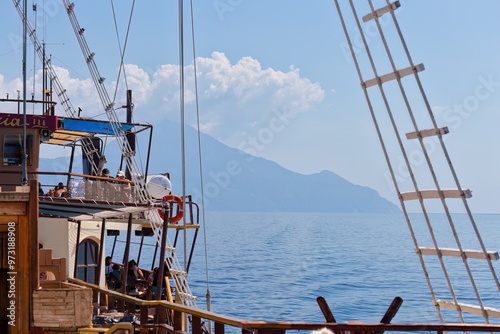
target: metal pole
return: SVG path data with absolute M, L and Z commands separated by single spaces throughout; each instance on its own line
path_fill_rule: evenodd
M 23 86 L 23 137 L 22 144 L 23 142 L 22 151 L 22 165 L 21 186 L 27 186 L 27 161 L 28 153 L 27 155 L 26 134 L 26 87 L 27 75 L 26 70 L 27 48 L 27 0 L 23 0 L 23 10 L 24 14 L 23 23 L 23 53 L 22 64 Z

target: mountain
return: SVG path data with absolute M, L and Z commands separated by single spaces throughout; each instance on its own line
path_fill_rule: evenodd
M 228 147 L 207 135 L 201 134 L 205 206 L 206 211 L 244 211 L 267 212 L 317 212 L 340 213 L 386 213 L 399 212 L 399 208 L 391 202 L 383 198 L 372 188 L 352 184 L 329 170 L 309 175 L 300 174 L 286 169 L 271 161 L 253 156 L 239 150 Z M 180 126 L 166 121 L 154 127 L 152 150 L 149 167 L 149 174 L 169 172 L 175 194 L 182 194 L 181 171 Z M 201 192 L 199 172 L 199 156 L 197 150 L 197 131 L 190 127 L 185 127 L 186 194 L 193 196 L 193 200 L 201 204 Z M 51 166 L 67 165 L 67 157 L 56 159 L 41 159 L 40 170 L 53 170 Z M 114 174 L 118 169 L 120 156 L 107 153 L 107 166 Z M 142 151 L 137 157 L 146 157 L 146 152 Z M 82 165 L 79 161 L 75 166 Z M 73 171 L 78 172 L 78 167 Z

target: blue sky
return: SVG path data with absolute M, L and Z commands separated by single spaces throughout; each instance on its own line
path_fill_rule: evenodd
M 332 0 L 194 0 L 196 54 L 198 58 L 202 131 L 226 144 L 274 161 L 291 170 L 306 174 L 330 170 L 354 183 L 374 188 L 383 196 L 396 202 L 394 187 L 386 178 L 387 168 L 352 61 L 346 52 L 345 38 Z M 446 144 L 463 188 L 473 189 L 473 197 L 469 202 L 474 212 L 500 212 L 498 201 L 500 154 L 497 148 L 499 141 L 500 72 L 499 3 L 493 0 L 476 1 L 468 0 L 402 0 L 397 16 L 414 62 L 426 65 L 421 78 L 430 103 L 441 126 L 448 126 L 451 132 L 446 138 Z M 135 5 L 125 59 L 129 87 L 134 91 L 136 121 L 153 123 L 162 118 L 178 119 L 178 25 L 177 0 L 139 2 Z M 39 39 L 46 39 L 48 52 L 74 105 L 82 107 L 86 116 L 101 114 L 101 108 L 63 5 L 57 0 L 40 1 L 37 22 Z M 115 88 L 120 58 L 110 1 L 94 0 L 75 0 L 75 12 L 91 50 L 96 53 L 96 62 L 111 95 Z M 13 5 L 7 5 L 2 12 L 3 32 L 0 42 L 0 96 L 9 93 L 12 97 L 20 86 L 21 24 Z M 194 123 L 191 30 L 185 29 L 186 45 L 187 123 Z M 118 31 L 123 46 L 132 1 L 114 1 Z M 41 67 L 30 60 L 28 64 L 29 78 Z M 376 49 L 380 39 L 372 33 L 369 44 Z M 116 104 L 124 104 L 122 83 Z M 190 26 L 188 3 L 186 1 L 186 24 Z M 284 111 L 291 111 L 293 116 L 283 121 Z M 477 100 L 464 112 L 462 107 Z M 32 12 L 27 16 L 34 22 Z M 474 100 L 478 93 L 482 98 Z

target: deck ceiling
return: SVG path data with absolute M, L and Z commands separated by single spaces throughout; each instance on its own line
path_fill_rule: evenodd
M 111 202 L 80 199 L 43 196 L 44 197 L 39 197 L 39 212 L 41 216 L 49 217 L 66 218 L 77 221 L 80 220 L 100 220 L 106 218 L 114 218 L 126 216 L 132 213 L 138 213 L 147 211 L 153 209 L 151 205 L 135 203 Z
M 81 139 L 82 137 L 86 137 L 91 136 L 91 134 L 86 132 L 75 131 L 71 131 L 62 129 L 59 129 L 52 132 L 50 140 L 48 142 L 49 144 L 66 145 L 66 144 L 74 142 Z

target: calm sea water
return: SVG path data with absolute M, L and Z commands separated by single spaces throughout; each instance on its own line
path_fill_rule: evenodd
M 338 323 L 353 320 L 378 322 L 395 296 L 400 296 L 404 302 L 393 322 L 438 322 L 437 314 L 431 303 L 431 298 L 407 227 L 402 214 L 315 214 L 293 213 L 207 213 L 205 229 L 201 228 L 189 277 L 191 291 L 199 298 L 198 305 L 205 308 L 208 276 L 213 312 L 250 320 L 315 321 L 325 321 L 316 301 L 317 296 L 325 296 Z M 497 226 L 500 215 L 476 215 L 476 220 L 488 249 L 495 250 L 500 238 Z M 152 252 L 146 248 L 141 258 L 145 258 Z M 208 262 L 208 273 L 205 264 L 205 254 Z M 202 238 L 206 233 L 206 247 Z M 177 249 L 182 259 L 182 249 Z

